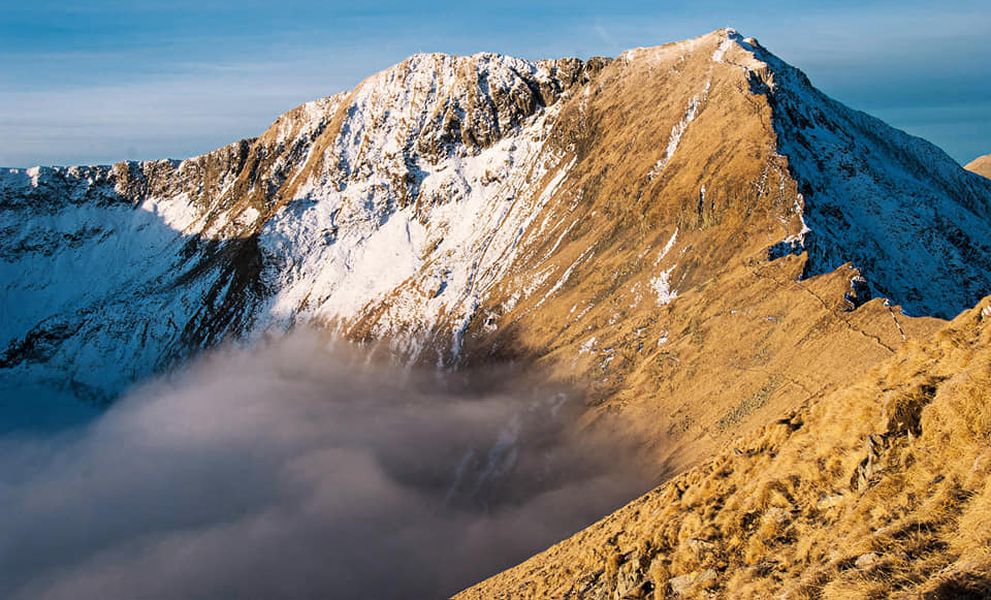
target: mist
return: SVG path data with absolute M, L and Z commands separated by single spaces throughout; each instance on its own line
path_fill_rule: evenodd
M 446 596 L 518 562 L 602 516 L 649 485 L 646 476 L 617 438 L 577 426 L 585 404 L 581 395 L 507 366 L 444 376 L 384 365 L 353 349 L 332 345 L 313 332 L 298 332 L 246 348 L 222 350 L 203 357 L 186 369 L 133 390 L 90 423 L 55 433 L 6 434 L 0 444 L 0 598 L 352 597 L 397 598 Z

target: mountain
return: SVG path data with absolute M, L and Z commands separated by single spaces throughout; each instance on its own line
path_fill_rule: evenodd
M 699 465 L 733 442 L 805 405 L 814 406 L 868 376 L 872 369 L 931 336 L 991 291 L 991 181 L 966 171 L 938 148 L 826 97 L 797 70 L 733 30 L 719 30 L 693 40 L 628 51 L 616 59 L 529 61 L 489 53 L 471 56 L 417 55 L 366 80 L 350 91 L 305 104 L 281 116 L 261 135 L 188 160 L 6 170 L 0 177 L 0 281 L 5 295 L 0 332 L 0 389 L 34 382 L 95 402 L 109 402 L 129 385 L 223 342 L 243 343 L 302 324 L 316 325 L 399 362 L 449 370 L 512 361 L 587 390 L 582 428 L 613 428 L 658 467 L 658 482 Z
M 229 337 L 309 319 L 357 321 L 380 306 L 388 293 L 422 269 L 423 286 L 458 277 L 461 287 L 497 276 L 494 251 L 507 249 L 506 234 L 532 216 L 519 209 L 505 215 L 514 195 L 532 192 L 554 158 L 542 149 L 554 104 L 566 90 L 587 80 L 603 63 L 568 60 L 533 63 L 489 54 L 464 58 L 423 54 L 364 81 L 352 92 L 308 103 L 280 117 L 264 134 L 185 161 L 158 161 L 98 167 L 11 169 L 0 178 L 0 197 L 5 315 L 2 367 L 26 371 L 18 376 L 70 381 L 74 389 L 93 398 L 110 398 L 128 383 Z M 420 314 L 406 315 L 424 330 L 442 317 L 463 320 L 473 292 L 454 288 Z M 485 263 L 477 264 L 490 245 L 493 250 Z M 444 234 L 447 242 L 429 250 Z
M 986 155 L 977 158 L 965 166 L 966 169 L 970 171 L 981 175 L 985 177 L 991 178 L 991 155 Z

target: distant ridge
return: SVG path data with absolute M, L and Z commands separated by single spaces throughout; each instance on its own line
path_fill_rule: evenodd
M 991 153 L 977 158 L 965 166 L 966 169 L 978 174 L 991 179 Z

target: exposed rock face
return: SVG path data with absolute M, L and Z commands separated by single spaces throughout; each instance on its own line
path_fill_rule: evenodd
M 986 155 L 977 158 L 965 166 L 966 169 L 983 176 L 987 178 L 991 178 L 991 155 Z

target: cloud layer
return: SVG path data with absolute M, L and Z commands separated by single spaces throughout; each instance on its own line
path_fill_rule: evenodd
M 44 437 L 0 437 L 0 596 L 7 598 L 348 597 L 380 598 L 435 597 L 453 592 L 523 558 L 609 511 L 644 485 L 644 479 L 618 444 L 590 434 L 574 435 L 581 399 L 571 392 L 546 386 L 506 368 L 451 378 L 381 366 L 350 350 L 330 349 L 315 334 L 299 333 L 249 349 L 215 353 L 179 374 L 136 390 L 87 427 Z

